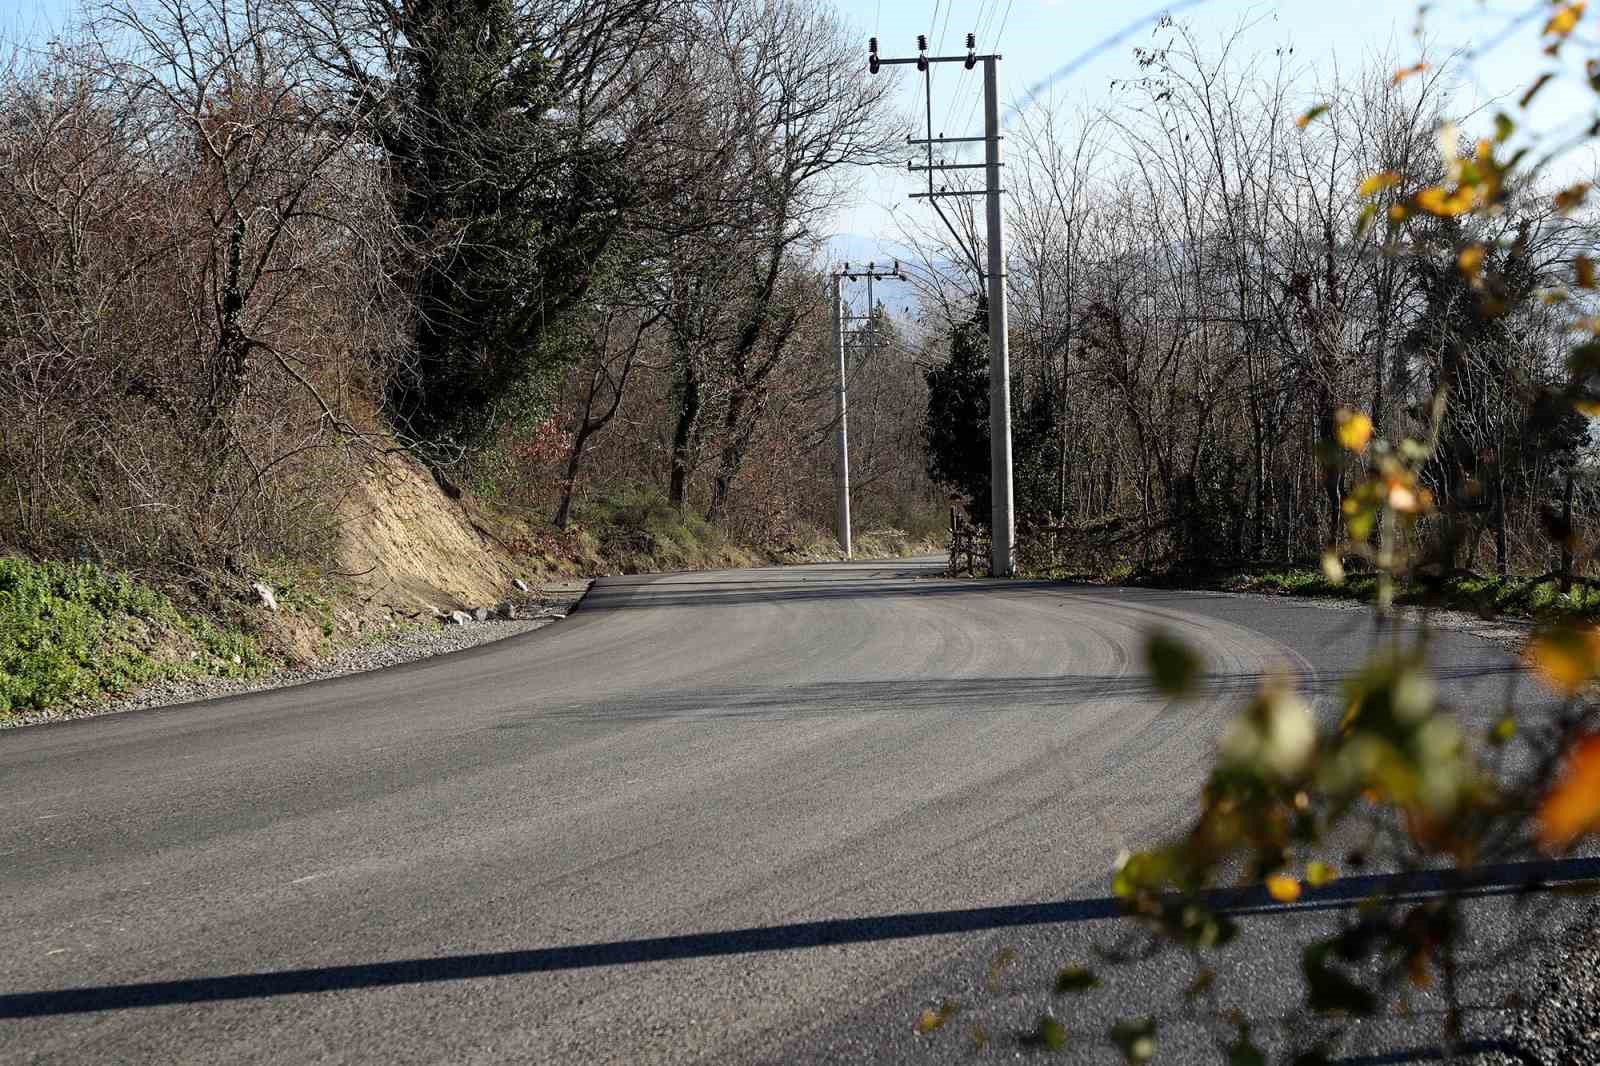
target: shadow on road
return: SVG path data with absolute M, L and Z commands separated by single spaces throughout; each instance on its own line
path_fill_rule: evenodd
M 1184 608 L 1205 601 L 1235 602 L 1239 597 L 1224 593 L 1154 590 L 1135 590 L 1073 585 L 1048 580 L 970 581 L 949 579 L 885 581 L 882 577 L 858 574 L 818 575 L 777 582 L 745 579 L 741 577 L 661 580 L 657 578 L 625 579 L 608 578 L 596 583 L 584 600 L 582 610 L 590 614 L 606 610 L 727 607 L 826 600 L 972 598 L 975 602 L 992 603 L 995 597 L 1041 592 L 1066 597 L 1128 597 L 1130 606 Z
M 1123 913 L 1118 899 L 1091 899 L 828 920 L 610 942 L 183 979 L 0 994 L 0 1018 L 13 1019 L 462 980 L 621 965 L 779 951 L 1117 918 Z M 1307 893 L 1294 904 L 1276 903 L 1260 888 L 1210 892 L 1209 904 L 1236 916 L 1273 915 L 1351 907 L 1377 895 L 1401 901 L 1433 897 L 1452 891 L 1471 896 L 1515 895 L 1600 880 L 1600 857 L 1483 866 L 1466 871 L 1444 870 L 1343 878 Z
M 1031 677 L 914 678 L 817 682 L 779 686 L 747 686 L 681 691 L 651 691 L 645 700 L 635 696 L 543 706 L 533 713 L 505 719 L 494 728 L 508 730 L 535 727 L 548 720 L 640 720 L 742 718 L 788 719 L 868 712 L 906 712 L 946 710 L 1010 712 L 1022 708 L 1058 709 L 1097 700 L 1151 700 L 1168 698 L 1152 679 L 1142 675 L 1065 674 Z M 1510 662 L 1440 668 L 1432 676 L 1450 693 L 1467 693 L 1479 682 L 1523 677 L 1528 673 L 1521 664 Z M 1284 674 L 1251 671 L 1206 674 L 1198 681 L 1195 697 L 1211 697 L 1255 693 Z M 1293 675 L 1298 690 L 1308 695 L 1334 694 L 1359 674 L 1358 670 Z

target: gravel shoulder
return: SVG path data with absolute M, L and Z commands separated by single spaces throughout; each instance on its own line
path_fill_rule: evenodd
M 246 679 L 218 678 L 181 679 L 154 683 L 130 694 L 106 698 L 78 705 L 0 719 L 0 730 L 208 700 L 216 698 L 286 688 L 347 675 L 383 669 L 466 649 L 527 633 L 558 622 L 576 609 L 593 583 L 586 580 L 546 587 L 516 604 L 514 618 L 446 624 L 433 620 L 404 625 L 381 636 L 338 649 L 328 657 L 306 666 L 282 668 L 262 677 Z
M 1449 609 L 1424 610 L 1413 607 L 1397 607 L 1394 613 L 1399 620 L 1416 625 L 1426 624 L 1432 629 L 1473 635 L 1520 653 L 1537 625 L 1532 620 L 1513 617 L 1486 618 L 1468 611 Z M 1316 596 L 1277 595 L 1269 593 L 1200 589 L 1196 591 L 1245 599 L 1290 602 L 1320 609 L 1347 612 L 1373 612 L 1373 605 L 1358 600 Z

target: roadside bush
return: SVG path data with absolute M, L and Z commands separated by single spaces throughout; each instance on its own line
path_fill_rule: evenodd
M 661 492 L 636 485 L 597 496 L 587 502 L 577 514 L 578 525 L 591 529 L 602 555 L 629 570 L 671 569 L 691 567 L 715 561 L 731 550 L 726 534 L 695 512 L 683 512 L 669 503 Z

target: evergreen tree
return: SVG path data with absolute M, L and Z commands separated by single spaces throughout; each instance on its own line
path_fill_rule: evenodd
M 554 328 L 587 289 L 599 259 L 616 230 L 629 189 L 613 147 L 592 136 L 571 119 L 548 58 L 534 45 L 511 0 L 415 0 L 394 6 L 403 41 L 392 109 L 380 118 L 379 138 L 390 165 L 394 207 L 408 237 L 410 281 L 414 292 L 413 357 L 386 388 L 390 419 L 430 458 L 447 457 L 458 448 L 479 444 L 505 422 L 543 413 L 545 387 L 562 362 Z
M 924 431 L 929 476 L 936 482 L 948 486 L 967 498 L 972 519 L 981 526 L 988 526 L 991 515 L 989 364 L 986 302 L 980 297 L 972 318 L 955 326 L 950 333 L 950 353 L 947 363 L 927 370 L 928 408 Z

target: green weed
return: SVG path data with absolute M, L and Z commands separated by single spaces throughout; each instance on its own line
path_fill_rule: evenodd
M 255 640 L 246 634 L 179 611 L 167 597 L 124 576 L 89 564 L 35 563 L 15 557 L 0 558 L 0 715 L 39 710 L 109 693 L 124 692 L 158 679 L 196 675 L 252 676 L 267 667 Z

